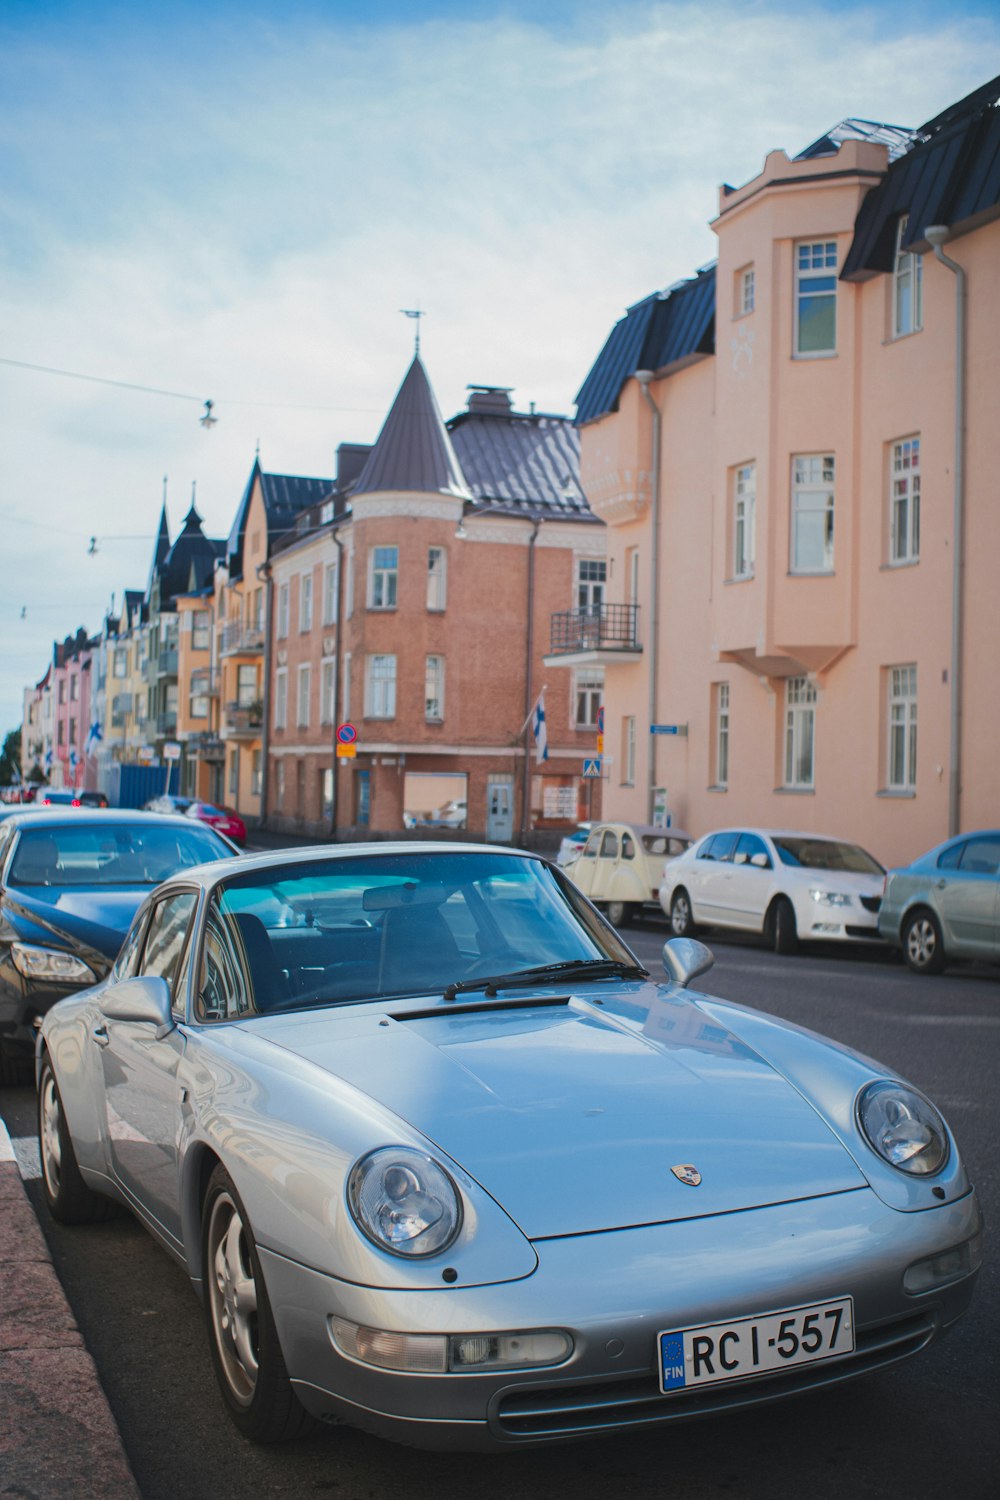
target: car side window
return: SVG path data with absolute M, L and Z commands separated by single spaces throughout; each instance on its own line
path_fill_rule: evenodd
M 157 976 L 165 979 L 173 995 L 185 948 L 189 929 L 197 904 L 197 894 L 192 891 L 183 891 L 167 897 L 156 904 L 150 917 L 142 958 L 137 971 L 143 976 Z
M 196 1019 L 205 1022 L 230 1020 L 253 1011 L 253 1007 L 245 973 L 235 953 L 217 913 L 213 910 L 207 919 L 199 985 L 195 1005 Z
M 741 833 L 738 839 L 732 860 L 736 864 L 748 864 L 754 856 L 763 855 L 767 861 L 767 869 L 772 865 L 766 846 L 760 837 L 751 833 Z
M 942 852 L 937 861 L 937 867 L 943 869 L 958 869 L 965 846 L 964 842 L 952 846 Z
M 624 834 L 622 837 L 622 858 L 631 860 L 635 858 L 636 848 L 634 841 L 630 835 Z
M 1000 839 L 988 836 L 973 836 L 966 841 L 962 848 L 959 867 L 963 872 L 996 875 L 1000 866 Z
M 600 858 L 616 859 L 618 856 L 618 837 L 613 831 L 605 831 L 600 850 Z
M 737 832 L 724 832 L 714 836 L 711 841 L 711 852 L 707 857 L 717 861 L 729 861 L 732 857 L 733 851 L 736 845 L 738 837 Z
M 111 971 L 111 978 L 117 982 L 135 976 L 146 926 L 146 912 L 135 920 L 125 940 Z
M 697 853 L 697 857 L 701 859 L 711 859 L 714 857 L 713 850 L 719 835 L 712 835 L 705 840 L 698 848 Z
M 601 835 L 596 832 L 590 835 L 583 851 L 583 857 L 588 858 L 596 858 L 601 842 Z

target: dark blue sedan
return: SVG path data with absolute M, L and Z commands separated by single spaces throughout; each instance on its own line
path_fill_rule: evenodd
M 235 846 L 211 829 L 183 817 L 165 818 L 143 812 L 53 808 L 43 813 L 27 811 L 0 821 L 0 1081 L 12 1082 L 23 1064 L 32 1063 L 36 1031 L 45 1012 L 59 999 L 98 982 L 111 967 L 138 906 L 150 889 L 180 869 L 233 856 Z

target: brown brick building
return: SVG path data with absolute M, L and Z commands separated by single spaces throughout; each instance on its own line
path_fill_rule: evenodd
M 364 836 L 403 829 L 460 828 L 501 841 L 571 824 L 598 811 L 599 784 L 583 779 L 583 759 L 596 751 L 596 712 L 602 698 L 600 672 L 544 672 L 552 613 L 599 607 L 604 596 L 605 534 L 579 489 L 578 438 L 568 418 L 514 411 L 505 389 L 473 387 L 467 410 L 445 424 L 417 355 L 372 449 L 343 444 L 333 493 L 303 512 L 274 546 L 267 583 L 271 593 L 265 820 L 277 830 Z M 532 731 L 524 726 L 543 694 L 548 754 L 541 760 Z M 345 722 L 356 729 L 355 755 L 334 758 L 335 730 Z

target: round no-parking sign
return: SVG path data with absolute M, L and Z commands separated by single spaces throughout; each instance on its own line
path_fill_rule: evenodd
M 347 745 L 351 745 L 355 743 L 357 739 L 357 731 L 354 725 L 350 722 L 346 722 L 337 727 L 336 736 L 339 743 Z

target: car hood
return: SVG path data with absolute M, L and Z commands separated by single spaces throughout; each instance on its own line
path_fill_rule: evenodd
M 861 1188 L 866 1180 L 831 1130 L 780 1073 L 714 1020 L 688 995 L 647 983 L 607 992 L 596 986 L 583 996 L 549 996 L 533 1001 L 499 999 L 484 1009 L 395 1007 L 381 1015 L 349 1016 L 309 1013 L 254 1022 L 274 1042 L 379 1100 L 475 1177 L 532 1239 L 705 1216 Z M 672 1169 L 691 1166 L 701 1175 L 699 1186 L 686 1185 Z
M 148 887 L 109 888 L 98 891 L 40 887 L 29 892 L 25 889 L 9 889 L 4 896 L 4 914 L 8 922 L 25 940 L 38 943 L 49 941 L 81 951 L 92 949 L 111 962 L 116 957 L 134 915 L 148 892 Z

